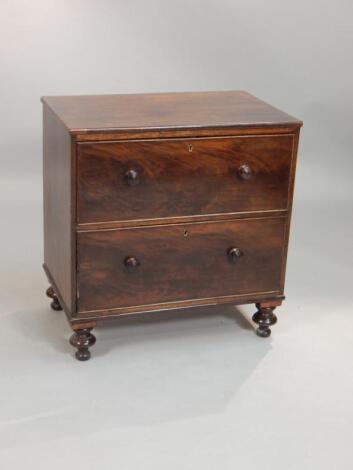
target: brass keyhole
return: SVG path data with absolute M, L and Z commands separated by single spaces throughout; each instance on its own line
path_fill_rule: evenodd
M 188 237 L 189 233 L 188 230 L 185 229 L 184 232 L 183 236 L 186 237 Z
M 188 146 L 188 151 L 191 152 L 193 151 L 193 147 L 190 143 Z

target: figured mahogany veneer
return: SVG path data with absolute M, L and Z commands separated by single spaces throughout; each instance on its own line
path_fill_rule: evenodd
M 44 267 L 51 286 L 47 292 L 56 311 L 63 308 L 74 331 L 70 342 L 77 350 L 76 359 L 87 360 L 95 340 L 91 331 L 99 321 L 128 314 L 225 303 L 256 303 L 257 309 L 253 319 L 259 326 L 257 332 L 259 336 L 269 336 L 271 327 L 277 320 L 273 310 L 282 303 L 297 150 L 301 122 L 244 92 L 185 93 L 59 97 L 43 97 L 44 128 Z
M 251 292 L 281 293 L 281 260 L 284 238 L 285 218 L 274 218 L 219 222 L 209 222 L 86 232 L 78 233 L 78 312 L 136 306 L 211 297 L 237 296 Z M 227 253 L 233 248 L 239 248 L 240 255 L 236 261 Z M 125 261 L 130 258 L 136 259 L 135 265 L 129 266 Z
M 77 148 L 78 156 L 78 224 L 98 222 L 174 217 L 198 214 L 200 215 L 271 210 L 286 210 L 288 206 L 288 185 L 294 136 L 290 135 L 270 136 L 152 140 L 115 142 L 111 143 L 79 144 Z M 244 167 L 248 169 L 248 173 L 244 174 Z

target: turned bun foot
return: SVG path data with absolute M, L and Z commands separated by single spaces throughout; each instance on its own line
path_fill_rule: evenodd
M 75 355 L 76 359 L 80 361 L 86 361 L 90 359 L 91 355 L 89 348 L 95 344 L 96 340 L 95 336 L 91 332 L 92 328 L 86 328 L 84 329 L 78 330 L 74 332 L 70 339 L 70 343 L 73 347 L 77 348 Z
M 60 311 L 63 310 L 58 298 L 52 286 L 50 286 L 46 291 L 46 295 L 50 298 L 52 299 L 51 306 L 52 309 L 56 311 Z
M 273 312 L 276 307 L 261 306 L 261 304 L 257 302 L 256 306 L 258 310 L 253 316 L 252 319 L 255 323 L 259 325 L 255 333 L 260 337 L 268 337 L 271 335 L 271 331 L 270 327 L 275 324 L 276 324 L 277 320 L 276 316 Z

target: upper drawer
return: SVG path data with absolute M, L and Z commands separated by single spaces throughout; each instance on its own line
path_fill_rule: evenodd
M 78 223 L 84 223 L 149 219 L 227 213 L 286 209 L 288 204 L 288 190 L 293 138 L 292 134 L 280 136 L 253 136 L 218 138 L 176 139 L 114 142 L 110 143 L 78 144 Z

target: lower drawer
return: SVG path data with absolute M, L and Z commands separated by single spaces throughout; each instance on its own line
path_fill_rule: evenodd
M 284 238 L 285 218 L 265 218 L 218 222 L 209 222 L 123 229 L 104 230 L 78 233 L 78 312 L 111 309 L 189 300 L 256 293 L 281 291 L 282 257 Z

